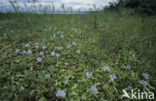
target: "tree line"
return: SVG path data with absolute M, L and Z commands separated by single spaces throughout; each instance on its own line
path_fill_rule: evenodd
M 107 8 L 105 9 L 115 10 L 119 10 L 121 8 L 133 8 L 137 13 L 144 14 L 152 15 L 156 15 L 156 0 L 120 0 L 117 2 L 110 3 L 110 6 Z

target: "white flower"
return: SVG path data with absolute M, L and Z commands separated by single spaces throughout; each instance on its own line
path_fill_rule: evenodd
M 25 88 L 21 86 L 21 89 L 20 87 L 19 92 L 23 92 L 25 89 Z
M 76 46 L 76 41 L 75 43 L 73 40 L 72 45 Z
M 69 49 L 70 47 L 70 45 L 66 45 L 68 46 L 65 48 Z
M 82 53 L 80 51 L 80 49 L 75 52 L 78 54 Z
M 46 74 L 45 77 L 45 79 L 49 79 L 50 78 L 50 74 Z
M 5 34 L 4 32 L 4 36 L 7 36 L 6 32 Z
M 89 79 L 92 75 L 92 72 L 86 72 L 87 79 L 88 77 Z
M 54 39 L 56 36 L 56 34 L 53 34 Z
M 66 96 L 66 92 L 63 91 L 65 90 L 58 90 L 56 94 L 56 97 L 65 97 Z
M 65 35 L 61 35 L 61 38 L 65 37 L 63 36 Z
M 70 81 L 68 80 L 66 80 L 65 83 L 66 84 Z
M 55 51 L 52 51 L 51 54 L 51 56 L 54 56 L 55 55 Z
M 104 69 L 104 71 L 110 71 L 110 68 L 107 66 L 105 66 Z
M 66 62 L 65 65 L 68 66 L 70 64 Z
M 129 65 L 127 65 L 128 70 L 132 69 L 131 68 L 131 66 Z

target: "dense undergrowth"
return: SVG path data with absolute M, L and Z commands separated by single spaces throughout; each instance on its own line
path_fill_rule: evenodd
M 139 89 L 142 91 L 155 91 L 156 83 L 155 75 L 156 75 L 155 62 L 156 46 L 155 42 L 156 36 L 156 16 L 144 16 L 144 17 L 134 14 L 132 11 L 122 10 L 120 12 L 106 11 L 90 14 L 29 14 L 25 13 L 15 14 L 10 13 L 6 14 L 2 13 L 0 15 L 0 57 L 0 100 L 5 101 L 13 100 L 18 101 L 33 101 L 37 100 L 44 101 L 58 101 L 62 100 L 71 101 L 81 101 L 79 100 L 88 101 L 102 101 L 106 100 L 110 101 L 121 100 L 121 95 L 123 94 L 122 89 L 126 89 L 128 91 L 132 89 L 136 91 Z M 96 28 L 94 27 L 96 22 Z

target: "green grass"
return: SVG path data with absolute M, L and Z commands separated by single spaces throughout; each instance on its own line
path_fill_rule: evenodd
M 156 75 L 155 63 L 156 57 L 156 46 L 155 42 L 156 36 L 156 16 L 145 16 L 143 17 L 135 14 L 131 11 L 127 10 L 121 10 L 120 12 L 106 11 L 100 12 L 97 14 L 49 14 L 45 15 L 37 14 L 28 14 L 24 13 L 18 14 L 12 14 L 10 13 L 6 14 L 0 13 L 0 25 L 1 27 L 0 32 L 0 100 L 5 101 L 29 101 L 39 100 L 42 101 L 58 101 L 62 100 L 71 101 L 81 101 L 79 100 L 88 101 L 106 101 L 104 100 L 112 101 L 121 100 L 122 90 L 130 86 L 136 91 L 139 89 L 142 91 L 155 91 L 156 83 L 155 75 Z M 66 91 L 66 98 L 56 97 L 56 94 L 59 89 Z M 28 50 L 28 49 L 32 50 L 32 54 L 22 54 L 23 50 Z M 90 89 L 94 84 L 98 91 L 94 94 Z M 60 57 L 52 56 L 51 55 L 52 50 L 60 54 Z M 109 76 L 111 74 L 115 74 L 117 78 L 113 82 Z M 88 79 L 85 73 L 89 71 L 92 72 L 92 76 Z M 144 79 L 148 83 L 145 87 L 139 82 Z M 149 79 L 147 79 L 143 76 L 143 72 L 149 74 Z M 39 56 L 43 60 L 38 64 L 36 60 Z M 35 42 L 39 42 L 39 49 L 35 48 Z M 111 71 L 104 71 L 105 66 L 109 67 Z M 57 32 L 63 32 L 64 38 L 60 38 L 61 34 Z M 38 55 L 41 51 L 45 52 L 43 56 Z M 42 46 L 47 45 L 47 49 L 43 50 Z M 47 74 L 51 76 L 46 80 L 45 76 Z M 71 47 L 67 50 L 66 46 L 70 44 Z M 30 44 L 30 47 L 25 47 L 26 43 Z M 16 49 L 20 49 L 20 52 L 15 53 Z M 128 70 L 127 65 L 131 66 L 131 70 Z M 63 50 L 58 50 L 58 47 L 63 47 Z M 66 79 L 70 81 L 66 85 L 65 83 Z M 75 52 L 80 49 L 80 54 Z M 71 45 L 74 41 L 76 45 Z M 135 53 L 135 57 L 131 56 Z M 69 65 L 65 65 L 65 63 L 69 63 Z M 56 37 L 53 36 L 55 32 Z M 20 91 L 22 87 L 24 90 Z

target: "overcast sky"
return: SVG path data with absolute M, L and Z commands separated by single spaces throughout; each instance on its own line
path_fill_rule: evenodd
M 37 2 L 35 3 L 25 2 L 27 1 L 31 1 L 29 0 L 16 0 L 18 1 L 17 5 L 21 8 L 25 9 L 33 5 L 37 5 L 36 6 L 40 4 L 44 7 L 50 5 L 50 6 L 54 5 L 55 6 L 55 10 L 61 10 L 61 5 L 64 4 L 66 10 L 67 9 L 72 8 L 73 11 L 76 11 L 80 9 L 81 10 L 87 10 L 94 7 L 92 6 L 95 4 L 97 8 L 103 8 L 101 7 L 109 5 L 109 2 L 115 2 L 118 0 L 37 0 Z M 1 11 L 6 9 L 11 8 L 10 4 L 11 3 L 7 2 L 11 0 L 0 0 L 0 9 Z M 27 6 L 26 8 L 24 5 L 24 1 Z

